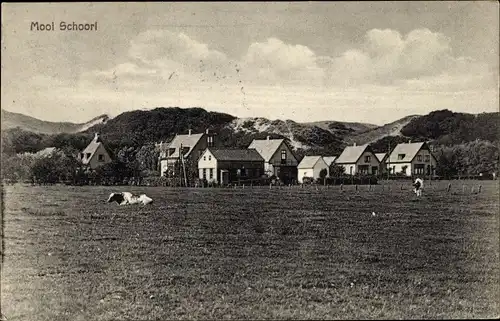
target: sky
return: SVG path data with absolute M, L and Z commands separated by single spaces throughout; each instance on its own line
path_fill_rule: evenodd
M 496 1 L 458 2 L 398 2 L 256 2 L 78 3 L 2 3 L 1 104 L 3 109 L 51 121 L 85 122 L 101 114 L 115 116 L 126 111 L 159 107 L 201 107 L 207 110 L 228 113 L 238 117 L 262 117 L 303 122 L 330 120 L 371 123 L 381 125 L 412 114 L 425 114 L 438 109 L 475 113 L 499 111 L 499 5 Z M 97 23 L 97 31 L 59 31 L 60 22 Z M 31 31 L 32 22 L 54 23 L 54 31 Z

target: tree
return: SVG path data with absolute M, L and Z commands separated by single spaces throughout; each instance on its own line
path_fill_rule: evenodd
M 330 166 L 329 170 L 330 172 L 330 177 L 337 177 L 341 176 L 345 173 L 345 169 L 344 167 L 334 163 L 333 162 Z

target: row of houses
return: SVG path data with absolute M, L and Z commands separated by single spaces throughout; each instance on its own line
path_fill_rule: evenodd
M 310 156 L 305 156 L 298 166 L 299 183 L 302 177 L 310 177 L 315 179 L 319 178 L 322 170 L 326 169 L 328 177 L 330 174 L 329 170 L 333 164 L 344 167 L 344 173 L 351 175 L 361 174 L 366 175 L 400 174 L 405 176 L 422 175 L 435 175 L 435 170 L 437 162 L 427 143 L 423 142 L 413 143 L 400 143 L 389 153 L 374 153 L 369 144 L 358 146 L 349 146 L 344 149 L 340 156 L 336 157 Z
M 264 175 L 277 177 L 286 184 L 297 182 L 301 183 L 305 177 L 317 179 L 324 168 L 330 176 L 329 170 L 333 164 L 343 167 L 346 174 L 380 175 L 388 172 L 397 173 L 408 176 L 417 175 L 435 175 L 435 169 L 437 162 L 426 142 L 398 144 L 390 153 L 374 153 L 369 144 L 358 146 L 347 146 L 339 156 L 306 156 L 299 162 L 292 150 L 284 139 L 254 139 L 247 149 L 232 149 L 222 148 L 218 145 L 214 134 L 209 131 L 199 134 L 192 134 L 191 129 L 187 135 L 178 135 L 168 144 L 160 143 L 160 171 L 163 176 L 170 170 L 175 176 L 175 164 L 180 161 L 194 163 L 199 174 L 199 178 L 216 183 L 227 184 L 237 180 L 256 179 Z
M 335 164 L 343 167 L 346 174 L 353 175 L 359 174 L 370 175 L 376 175 L 388 173 L 398 173 L 409 176 L 414 175 L 434 175 L 435 167 L 437 162 L 426 143 L 407 143 L 399 144 L 389 153 L 374 153 L 370 145 L 352 146 L 347 146 L 339 156 L 306 156 L 299 162 L 292 150 L 284 139 L 254 139 L 247 149 L 234 149 L 220 148 L 216 142 L 215 135 L 208 130 L 204 133 L 193 134 L 190 129 L 187 135 L 178 135 L 168 144 L 162 143 L 158 144 L 160 151 L 160 174 L 165 175 L 170 169 L 175 176 L 175 164 L 180 161 L 190 161 L 194 163 L 200 179 L 225 184 L 238 180 L 252 179 L 259 178 L 264 175 L 277 177 L 285 183 L 302 182 L 305 177 L 316 179 L 320 177 L 321 170 L 326 170 L 328 177 L 331 166 Z M 85 149 L 81 151 L 78 158 L 83 164 L 94 168 L 107 163 L 113 160 L 97 133 L 94 138 Z

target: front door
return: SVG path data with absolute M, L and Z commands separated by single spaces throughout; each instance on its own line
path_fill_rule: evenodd
M 229 172 L 225 170 L 221 171 L 221 184 L 224 185 L 228 185 L 229 183 Z

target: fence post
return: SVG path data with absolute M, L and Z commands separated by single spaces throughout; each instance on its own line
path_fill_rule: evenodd
M 342 192 L 343 188 L 343 184 L 340 184 L 340 189 Z
M 449 183 L 447 188 L 447 192 L 449 193 L 451 189 L 451 183 Z
M 358 185 L 356 184 L 355 186 L 355 190 L 358 191 Z
M 403 190 L 403 184 L 401 184 L 400 189 Z
M 482 186 L 480 184 L 479 186 L 478 193 L 481 193 Z
M 463 193 L 465 193 L 465 185 L 463 185 Z

